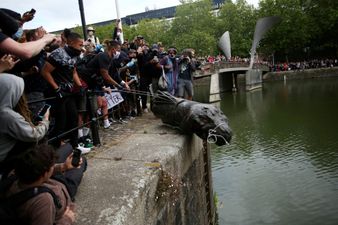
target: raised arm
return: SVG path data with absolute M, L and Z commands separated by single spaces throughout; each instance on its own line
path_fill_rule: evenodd
M 20 58 L 27 59 L 32 57 L 40 53 L 43 48 L 48 44 L 52 42 L 55 38 L 55 35 L 51 34 L 45 34 L 44 37 L 36 41 L 29 42 L 23 43 L 19 43 L 10 38 L 7 38 L 1 42 L 0 43 L 0 50 L 5 53 L 14 55 Z

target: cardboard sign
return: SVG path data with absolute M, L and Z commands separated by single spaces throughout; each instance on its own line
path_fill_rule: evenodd
M 123 97 L 121 96 L 120 92 L 111 92 L 110 94 L 106 93 L 105 92 L 105 97 L 107 101 L 108 109 L 110 109 L 124 101 Z

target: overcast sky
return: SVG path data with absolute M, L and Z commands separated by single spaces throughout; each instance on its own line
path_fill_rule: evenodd
M 0 0 L 0 8 L 8 8 L 22 14 L 26 11 L 28 11 L 32 8 L 36 9 L 35 18 L 23 27 L 27 29 L 42 26 L 48 31 L 62 30 L 62 29 L 76 26 L 81 24 L 78 0 Z M 86 19 L 86 23 L 89 24 L 109 20 L 115 19 L 117 15 L 116 14 L 115 0 L 83 0 Z M 146 7 L 150 9 L 158 9 L 178 5 L 180 0 L 118 0 L 120 12 L 120 17 L 133 14 L 144 12 Z M 257 6 L 259 0 L 247 0 L 248 3 Z

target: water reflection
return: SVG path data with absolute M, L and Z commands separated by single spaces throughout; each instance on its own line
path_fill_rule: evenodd
M 212 154 L 214 189 L 217 193 L 221 203 L 219 208 L 220 224 L 337 224 L 338 220 L 338 106 L 338 79 L 326 79 L 324 80 L 308 80 L 271 83 L 265 84 L 262 90 L 251 92 L 227 93 L 222 98 L 221 107 L 224 113 L 228 116 L 234 135 L 231 145 L 220 148 L 214 148 Z

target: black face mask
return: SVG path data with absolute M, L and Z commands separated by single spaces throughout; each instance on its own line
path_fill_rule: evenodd
M 81 54 L 81 50 L 76 49 L 70 46 L 66 46 L 64 47 L 66 52 L 68 53 L 70 57 L 75 57 L 80 55 Z

